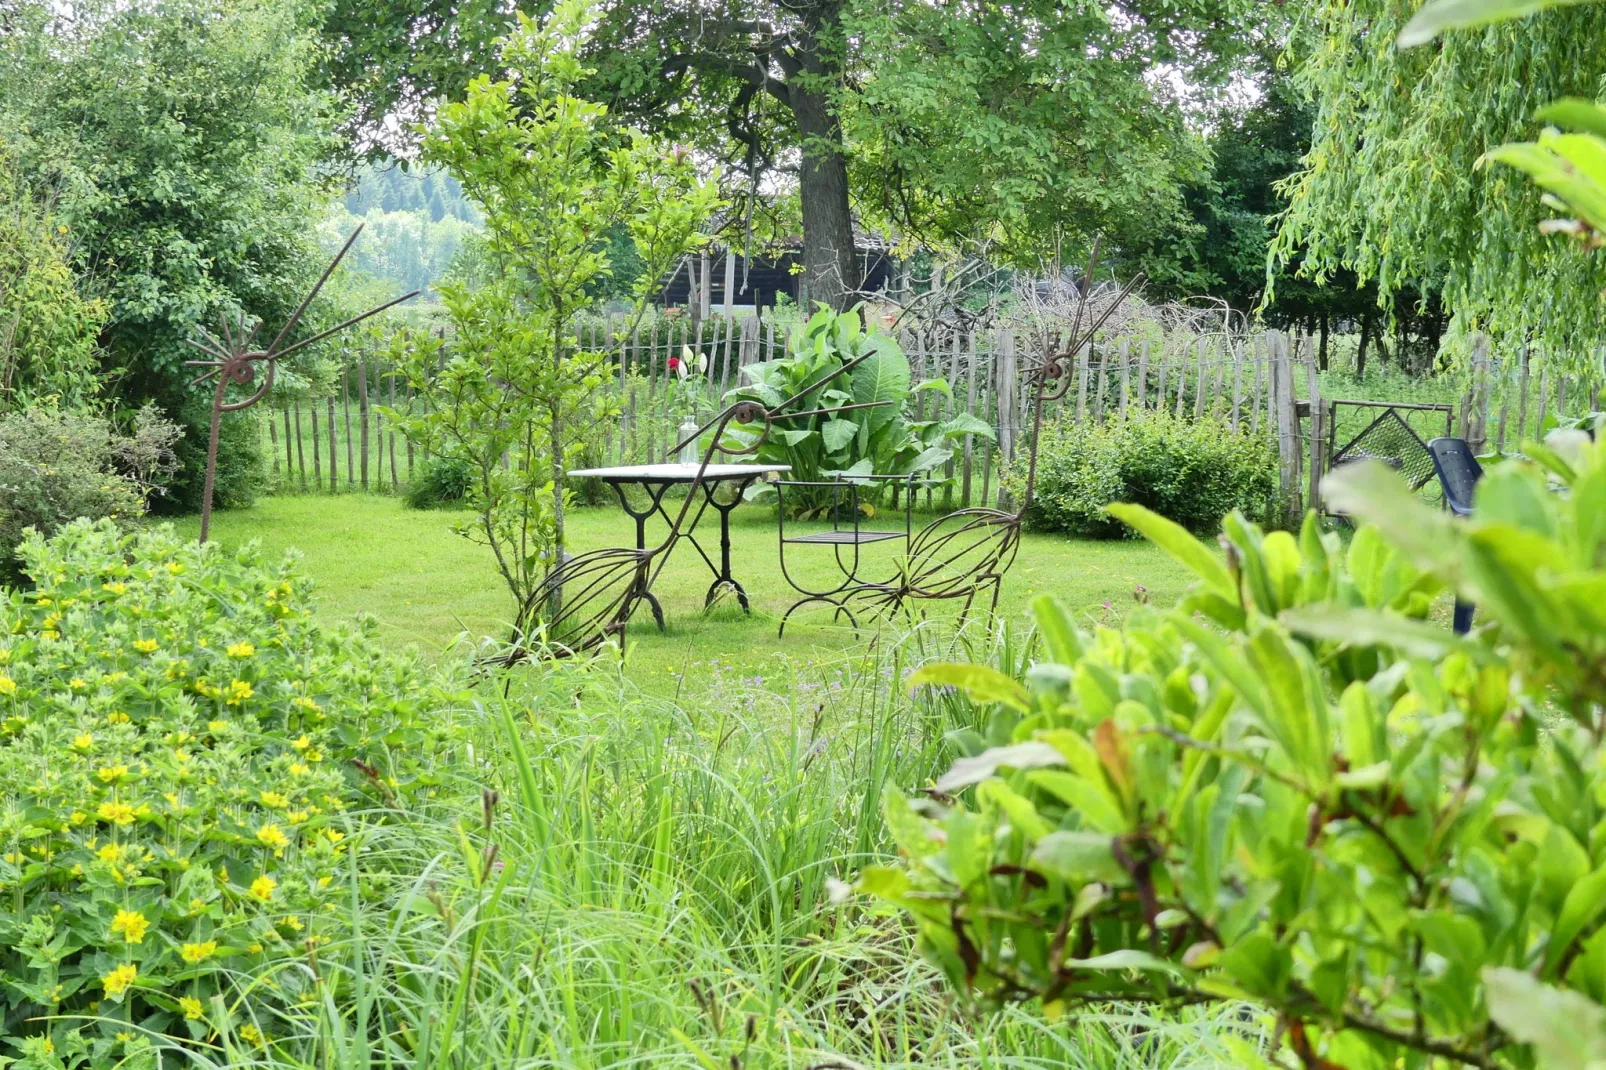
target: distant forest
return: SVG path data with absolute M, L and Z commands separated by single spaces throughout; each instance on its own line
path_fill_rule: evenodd
M 355 268 L 400 288 L 425 290 L 425 300 L 434 299 L 432 287 L 445 276 L 465 241 L 480 230 L 478 215 L 471 203 L 464 198 L 459 182 L 448 173 L 414 171 L 395 166 L 383 168 L 365 167 L 343 201 L 333 206 L 327 226 L 331 240 L 342 240 L 358 222 L 365 224 L 364 234 L 351 254 Z

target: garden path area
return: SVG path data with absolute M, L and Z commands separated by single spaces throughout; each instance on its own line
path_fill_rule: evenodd
M 250 508 L 217 514 L 212 537 L 230 548 L 256 538 L 269 554 L 299 549 L 324 617 L 345 620 L 365 612 L 377 618 L 383 640 L 394 645 L 416 644 L 427 656 L 440 657 L 459 636 L 501 635 L 509 615 L 507 596 L 493 572 L 489 552 L 451 530 L 472 517 L 468 512 L 408 510 L 394 497 L 273 496 Z M 871 623 L 858 638 L 846 625 L 833 626 L 825 610 L 807 610 L 795 617 L 784 639 L 776 639 L 778 618 L 797 596 L 780 572 L 773 509 L 741 507 L 732 514 L 733 572 L 747 587 L 754 611 L 751 620 L 728 598 L 705 615 L 700 608 L 711 576 L 690 545 L 679 548 L 655 588 L 664 604 L 668 630 L 660 635 L 644 610 L 631 622 L 627 671 L 644 689 L 673 693 L 683 674 L 701 678 L 713 663 L 746 676 L 784 678 L 785 663 L 829 660 L 863 647 L 875 629 Z M 1004 585 L 1000 608 L 1005 619 L 1025 624 L 1027 603 L 1035 595 L 1051 591 L 1087 623 L 1118 620 L 1132 604 L 1139 584 L 1157 605 L 1172 606 L 1186 584 L 1186 574 L 1148 542 L 1091 541 L 1028 533 Z M 569 520 L 573 551 L 632 543 L 632 523 L 617 507 L 577 508 Z M 795 575 L 824 583 L 834 570 L 829 551 L 821 547 L 792 547 L 786 558 Z M 868 549 L 866 575 L 883 571 L 873 563 L 892 559 L 892 543 Z M 717 554 L 717 525 L 710 516 L 698 536 Z M 196 521 L 180 520 L 179 529 L 192 534 Z M 936 614 L 951 616 L 957 607 L 938 607 Z

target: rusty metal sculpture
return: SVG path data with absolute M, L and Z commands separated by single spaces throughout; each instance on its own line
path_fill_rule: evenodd
M 736 457 L 755 454 L 777 421 L 885 406 L 891 402 L 871 402 L 792 412 L 785 410 L 866 359 L 868 355 L 854 360 L 769 409 L 751 400 L 731 405 L 672 447 L 667 455 L 678 456 L 680 449 L 713 432 L 696 474 L 663 542 L 653 548 L 611 547 L 580 554 L 554 568 L 534 594 L 523 617 L 534 622 L 529 634 L 498 662 L 510 665 L 538 656 L 564 658 L 592 650 L 615 638 L 623 645 L 626 627 L 634 610 L 661 573 L 677 543 L 687 534 L 686 522 L 715 453 Z M 759 425 L 762 429 L 746 444 L 726 442 L 725 433 L 731 424 Z
M 1062 399 L 1070 388 L 1075 355 L 1087 345 L 1143 279 L 1140 274 L 1128 282 L 1097 317 L 1088 317 L 1100 249 L 1095 241 L 1067 341 L 1057 353 L 1052 352 L 1036 367 L 1029 371 L 1034 409 L 1025 485 L 1014 512 L 985 507 L 964 508 L 941 516 L 914 534 L 894 576 L 890 581 L 859 583 L 842 592 L 838 602 L 857 628 L 857 622 L 849 607 L 856 604 L 871 610 L 908 612 L 909 602 L 928 600 L 962 600 L 960 620 L 966 618 L 978 596 L 990 590 L 989 613 L 995 613 L 1003 579 L 1018 551 L 1022 526 L 1034 492 L 1045 404 Z
M 416 290 L 375 307 L 304 340 L 288 345 L 283 344 L 317 295 L 353 245 L 363 228 L 360 223 L 266 349 L 252 349 L 252 344 L 261 325 L 260 321 L 247 328 L 243 315 L 231 329 L 226 316 L 221 318 L 222 341 L 200 327 L 201 337 L 188 343 L 215 359 L 187 361 L 185 365 L 212 369 L 198 376 L 190 385 L 195 386 L 215 377 L 217 381 L 212 405 L 204 480 L 199 540 L 203 545 L 208 539 L 214 492 L 222 413 L 248 409 L 268 396 L 274 383 L 277 362 L 295 351 L 314 344 L 419 294 Z M 267 363 L 261 384 L 246 398 L 232 402 L 226 400 L 229 388 L 249 386 L 256 379 L 256 363 Z

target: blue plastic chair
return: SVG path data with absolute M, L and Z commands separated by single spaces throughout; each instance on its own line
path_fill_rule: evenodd
M 1472 514 L 1476 486 L 1483 473 L 1483 468 L 1464 439 L 1447 437 L 1439 437 L 1428 442 L 1427 446 L 1443 491 L 1446 506 L 1453 515 L 1466 518 Z M 1457 599 L 1454 610 L 1453 629 L 1458 634 L 1466 634 L 1471 627 L 1476 606 Z

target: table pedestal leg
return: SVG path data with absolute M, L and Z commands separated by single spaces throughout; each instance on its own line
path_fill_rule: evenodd
M 636 549 L 646 550 L 646 521 L 654 512 L 659 511 L 662 499 L 669 485 L 659 485 L 655 490 L 650 486 L 646 487 L 652 503 L 645 511 L 638 511 L 631 508 L 622 483 L 612 483 L 613 487 L 625 512 L 634 519 L 636 527 Z M 660 633 L 665 631 L 665 620 L 660 602 L 648 588 L 646 573 L 644 569 L 639 576 L 632 596 L 634 600 L 647 602 Z M 624 615 L 628 620 L 628 610 Z
M 735 591 L 740 606 L 746 614 L 751 615 L 750 602 L 746 591 L 732 574 L 731 555 L 731 540 L 729 524 L 730 513 L 741 502 L 744 490 L 754 481 L 750 478 L 738 486 L 732 500 L 728 504 L 719 502 L 712 487 L 705 486 L 704 490 L 709 504 L 720 513 L 720 567 L 705 597 L 705 610 L 711 605 L 721 587 L 727 585 Z

